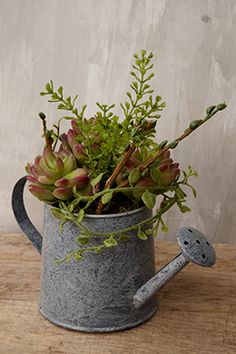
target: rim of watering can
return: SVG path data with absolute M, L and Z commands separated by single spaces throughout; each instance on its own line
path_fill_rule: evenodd
M 142 207 L 129 211 L 125 212 L 109 214 L 99 214 L 101 215 L 93 214 L 86 214 L 85 213 L 84 218 L 95 219 L 109 218 L 124 217 L 138 213 L 148 208 L 146 206 L 142 206 Z

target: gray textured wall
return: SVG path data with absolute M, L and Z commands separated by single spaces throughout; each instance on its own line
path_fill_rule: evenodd
M 236 97 L 235 93 L 236 79 L 236 0 L 226 0 L 80 0 L 0 0 L 0 117 L 1 121 L 0 142 L 0 164 L 1 168 L 0 181 L 0 231 L 19 231 L 10 208 L 10 194 L 15 181 L 24 174 L 24 165 L 40 152 L 42 147 L 41 129 L 37 114 L 40 110 L 49 113 L 51 123 L 57 119 L 54 111 L 39 94 L 46 81 L 53 79 L 58 86 L 61 82 L 70 94 L 79 93 L 80 103 L 88 103 L 90 114 L 95 110 L 95 101 L 118 102 L 123 99 L 128 86 L 130 61 L 133 53 L 143 47 L 156 53 L 155 61 L 158 74 L 155 84 L 158 91 L 167 102 L 167 107 L 159 124 L 158 135 L 160 140 L 173 138 L 185 129 L 191 120 L 203 117 L 205 106 L 224 101 L 228 102 L 228 108 L 222 115 L 198 130 L 191 139 L 186 139 L 173 154 L 183 168 L 190 164 L 199 171 L 199 177 L 195 184 L 198 191 L 198 199 L 188 199 L 194 211 L 184 215 L 179 213 L 176 208 L 166 216 L 171 229 L 167 239 L 174 239 L 177 228 L 187 224 L 198 228 L 209 235 L 212 240 L 236 243 L 235 232 L 236 221 L 234 215 L 236 191 L 235 176 L 236 172 L 235 155 L 236 142 L 235 137 L 236 128 L 235 119 Z M 27 194 L 27 203 L 33 220 L 40 226 L 42 205 Z

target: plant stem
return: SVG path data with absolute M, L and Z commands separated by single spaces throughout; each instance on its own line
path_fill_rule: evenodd
M 54 144 L 52 148 L 53 151 L 55 151 L 56 146 L 58 142 L 60 134 L 60 128 L 59 124 L 57 125 L 55 124 L 53 125 L 56 130 L 56 134 L 54 134 L 56 138 Z
M 95 237 L 105 237 L 113 235 L 114 236 L 117 234 L 122 234 L 133 230 L 140 226 L 145 225 L 143 224 L 154 222 L 159 218 L 175 204 L 177 200 L 178 199 L 175 195 L 172 199 L 166 206 L 161 208 L 157 210 L 155 215 L 142 221 L 139 223 L 126 228 L 122 229 L 117 232 L 98 232 L 92 231 L 90 230 L 81 223 L 77 221 L 76 217 L 71 213 L 67 210 L 69 216 L 68 220 L 72 221 L 74 223 L 80 228 L 84 230 L 88 235 Z
M 174 140 L 170 143 L 164 148 L 156 153 L 154 156 L 149 159 L 139 167 L 139 168 L 141 172 L 145 170 L 147 168 L 156 160 L 162 155 L 169 149 L 171 149 L 171 147 L 174 143 L 176 148 L 177 144 L 188 136 L 195 130 L 207 121 L 219 111 L 222 110 L 221 105 L 217 105 L 214 110 L 203 119 L 195 122 L 198 122 L 194 128 L 190 126 L 185 130 L 183 134 Z M 129 183 L 128 178 L 119 185 L 119 187 L 124 187 L 128 185 Z
M 110 188 L 120 172 L 123 167 L 129 159 L 135 149 L 135 145 L 133 142 L 128 148 L 123 158 L 118 164 L 112 174 L 107 180 L 105 184 L 104 190 L 109 189 L 111 189 Z M 101 200 L 100 200 L 96 210 L 96 214 L 101 214 L 104 206 Z
M 105 184 L 104 189 L 110 189 L 115 180 L 123 167 L 129 159 L 136 148 L 134 142 L 130 145 L 129 145 L 125 153 L 124 157 L 118 164 L 112 174 L 107 180 Z M 132 119 L 132 114 L 138 102 L 142 99 L 144 79 L 144 75 L 142 71 L 141 70 L 140 85 L 135 101 L 131 101 L 132 104 L 130 112 L 127 112 L 127 117 L 131 117 Z M 103 210 L 104 206 L 101 200 L 100 200 L 97 207 L 96 212 L 96 214 L 101 214 Z M 144 69 L 144 63 L 140 68 L 140 69 Z

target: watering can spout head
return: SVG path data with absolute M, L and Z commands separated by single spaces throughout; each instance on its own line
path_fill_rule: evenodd
M 143 305 L 156 293 L 170 281 L 178 273 L 191 261 L 201 266 L 210 267 L 214 265 L 216 260 L 216 256 L 215 251 L 211 243 L 202 233 L 195 229 L 191 227 L 183 227 L 178 231 L 177 238 L 181 251 L 178 255 L 162 268 L 149 280 L 137 290 L 133 298 L 133 303 L 136 308 L 139 308 Z

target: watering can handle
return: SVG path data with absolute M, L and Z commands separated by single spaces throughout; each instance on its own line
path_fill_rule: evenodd
M 22 230 L 26 235 L 36 249 L 41 255 L 42 247 L 42 237 L 30 220 L 26 211 L 24 203 L 23 194 L 24 188 L 26 181 L 26 176 L 24 176 L 15 184 L 12 195 L 12 206 L 14 214 L 15 217 L 17 222 Z

